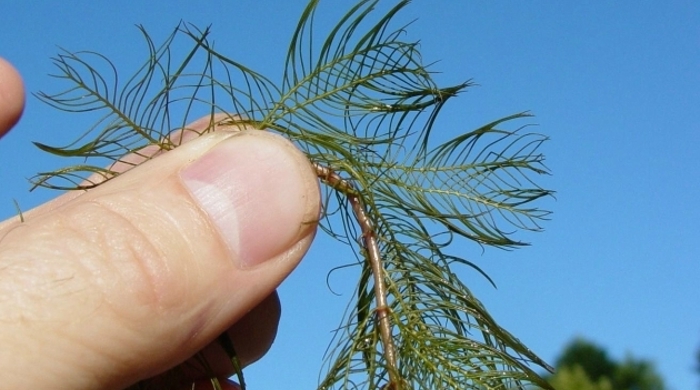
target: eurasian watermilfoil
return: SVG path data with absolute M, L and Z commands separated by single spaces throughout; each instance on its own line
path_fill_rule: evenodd
M 453 267 L 470 266 L 488 278 L 473 262 L 449 251 L 453 239 L 469 239 L 478 245 L 508 248 L 526 245 L 511 236 L 516 230 L 540 230 L 539 222 L 549 214 L 532 203 L 553 193 L 534 183 L 534 177 L 548 173 L 539 150 L 546 137 L 529 131 L 518 121 L 529 116 L 526 112 L 503 117 L 437 145 L 430 137 L 441 107 L 472 84 L 438 86 L 421 60 L 417 43 L 402 41 L 404 27 L 393 27 L 392 18 L 409 3 L 402 0 L 382 15 L 374 9 L 378 1 L 360 1 L 353 5 L 333 28 L 321 35 L 311 27 L 319 1 L 312 0 L 302 13 L 297 29 L 293 33 L 279 84 L 216 51 L 209 40 L 210 30 L 182 23 L 158 46 L 141 27 L 148 49 L 148 59 L 126 82 L 118 83 L 117 70 L 106 58 L 94 52 L 60 53 L 54 60 L 58 73 L 70 85 L 63 93 L 38 93 L 40 99 L 62 110 L 98 115 L 96 124 L 69 146 L 57 147 L 36 143 L 43 150 L 60 156 L 81 158 L 80 163 L 33 177 L 35 186 L 86 191 L 95 184 L 89 178 L 109 179 L 118 174 L 109 168 L 109 162 L 154 146 L 164 151 L 178 147 L 177 140 L 167 135 L 207 111 L 213 130 L 216 113 L 229 113 L 220 123 L 244 125 L 285 135 L 307 154 L 324 186 L 324 213 L 319 227 L 357 252 L 361 269 L 355 295 L 329 350 L 320 389 L 503 389 L 550 386 L 535 372 L 536 365 L 547 370 L 549 366 L 497 323 L 453 271 Z M 221 342 L 243 380 L 235 355 L 235 346 L 222 337 Z M 188 42 L 190 51 L 175 50 Z M 150 388 L 147 381 L 133 388 Z

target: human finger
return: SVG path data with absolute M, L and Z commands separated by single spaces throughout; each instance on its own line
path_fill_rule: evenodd
M 0 361 L 10 374 L 5 383 L 21 383 L 27 372 L 41 373 L 36 379 L 51 383 L 63 383 L 70 388 L 119 388 L 177 365 L 204 347 L 266 297 L 297 264 L 313 237 L 319 206 L 318 184 L 307 159 L 285 139 L 261 131 L 219 132 L 207 135 L 147 162 L 98 187 L 44 213 L 32 214 L 24 223 L 0 229 L 0 264 L 6 277 L 0 280 L 0 293 L 6 297 L 0 315 L 12 328 L 0 336 L 3 346 Z

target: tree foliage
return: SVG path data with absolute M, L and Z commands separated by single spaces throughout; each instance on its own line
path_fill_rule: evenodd
M 608 355 L 607 351 L 597 345 L 583 339 L 577 338 L 569 344 L 555 362 L 555 368 L 558 369 L 570 367 L 580 366 L 588 377 L 595 381 L 603 377 L 613 377 L 616 371 L 617 365 Z
M 560 390 L 613 390 L 612 384 L 609 378 L 605 376 L 601 377 L 596 380 L 586 373 L 585 369 L 580 365 L 574 365 L 572 366 L 565 366 L 557 370 L 555 375 L 551 377 L 550 382 L 553 388 Z
M 460 130 L 455 138 L 436 144 L 432 136 L 441 107 L 472 84 L 468 82 L 439 87 L 422 61 L 417 43 L 405 41 L 404 27 L 394 27 L 393 20 L 408 1 L 400 1 L 383 13 L 377 12 L 378 1 L 360 1 L 350 7 L 333 28 L 321 34 L 312 27 L 318 1 L 312 0 L 303 12 L 292 37 L 279 84 L 224 55 L 210 43 L 210 31 L 182 23 L 160 46 L 142 29 L 148 52 L 147 62 L 130 77 L 121 79 L 114 64 L 95 52 L 62 53 L 54 59 L 60 77 L 70 85 L 67 90 L 56 94 L 40 93 L 39 98 L 62 110 L 96 115 L 96 124 L 70 145 L 58 147 L 37 143 L 40 149 L 61 156 L 80 159 L 59 170 L 39 174 L 33 179 L 36 186 L 87 191 L 99 182 L 90 180 L 97 176 L 109 180 L 118 174 L 106 164 L 153 147 L 166 151 L 178 147 L 178 141 L 166 135 L 205 113 L 211 116 L 222 112 L 231 114 L 222 123 L 245 125 L 280 133 L 296 143 L 314 165 L 324 186 L 324 211 L 320 226 L 324 231 L 355 250 L 358 279 L 356 292 L 329 348 L 319 389 L 437 389 L 550 387 L 532 368 L 548 366 L 508 331 L 502 329 L 456 274 L 455 267 L 468 266 L 484 274 L 472 261 L 451 251 L 453 240 L 464 239 L 481 246 L 512 248 L 527 245 L 512 235 L 519 230 L 537 231 L 548 214 L 534 203 L 552 193 L 533 182 L 536 176 L 548 173 L 540 149 L 547 137 L 531 132 L 521 121 L 530 115 L 518 113 L 494 120 L 474 130 Z M 236 346 L 227 346 L 233 357 Z
M 656 370 L 652 362 L 628 355 L 621 361 L 615 361 L 609 357 L 607 351 L 601 347 L 583 339 L 577 338 L 569 344 L 555 363 L 556 373 L 549 379 L 552 386 L 559 390 L 599 389 L 620 390 L 661 390 L 666 389 L 663 380 Z

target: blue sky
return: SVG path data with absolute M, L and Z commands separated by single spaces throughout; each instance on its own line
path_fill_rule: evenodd
M 437 81 L 447 84 L 473 78 L 479 85 L 449 104 L 437 126 L 452 135 L 509 114 L 531 109 L 538 131 L 552 137 L 544 150 L 553 175 L 542 182 L 557 192 L 556 200 L 543 203 L 555 212 L 544 233 L 520 236 L 532 242 L 532 247 L 508 252 L 465 244 L 459 249 L 484 269 L 499 285 L 496 290 L 474 272 L 464 274 L 471 288 L 503 326 L 550 362 L 573 336 L 583 336 L 607 348 L 616 359 L 628 353 L 653 360 L 672 389 L 696 389 L 700 376 L 693 373 L 694 355 L 700 344 L 700 238 L 698 200 L 700 196 L 700 127 L 697 118 L 700 95 L 700 4 L 692 0 L 664 2 L 484 2 L 415 0 L 399 19 L 404 22 L 418 18 L 409 28 L 408 38 L 420 41 L 426 63 L 436 61 Z M 182 19 L 203 26 L 212 24 L 218 50 L 274 78 L 280 73 L 288 38 L 306 1 L 251 0 L 194 2 L 189 1 L 99 2 L 74 0 L 69 2 L 27 1 L 0 1 L 0 55 L 11 61 L 23 74 L 28 91 L 58 91 L 62 86 L 46 75 L 54 71 L 49 58 L 61 48 L 99 51 L 127 67 L 143 61 L 145 52 L 135 24 L 142 24 L 159 41 Z M 351 258 L 327 239 L 320 237 L 307 259 L 280 289 L 284 310 L 280 333 L 270 355 L 248 372 L 251 388 L 313 388 L 331 332 L 352 293 L 353 273 L 339 270 L 327 276 L 335 295 L 326 285 L 327 272 Z M 56 195 L 47 190 L 28 193 L 27 177 L 63 163 L 36 150 L 29 141 L 66 142 L 85 130 L 91 119 L 60 113 L 29 97 L 25 115 L 18 128 L 0 142 L 0 219 L 14 215 L 13 198 L 26 210 Z M 329 22 L 340 7 L 326 7 Z

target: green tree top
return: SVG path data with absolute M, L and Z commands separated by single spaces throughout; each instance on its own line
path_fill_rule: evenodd
M 549 379 L 552 386 L 559 390 L 581 390 L 585 389 L 614 390 L 665 390 L 665 384 L 653 365 L 650 361 L 635 358 L 630 355 L 626 356 L 624 360 L 618 361 L 611 359 L 605 349 L 584 339 L 578 338 L 567 345 L 555 364 L 556 373 Z
M 602 377 L 606 377 L 610 378 L 614 376 L 617 365 L 608 355 L 606 350 L 592 343 L 581 338 L 577 338 L 569 344 L 555 362 L 555 368 L 557 369 L 569 367 L 580 366 L 589 378 L 596 381 Z

